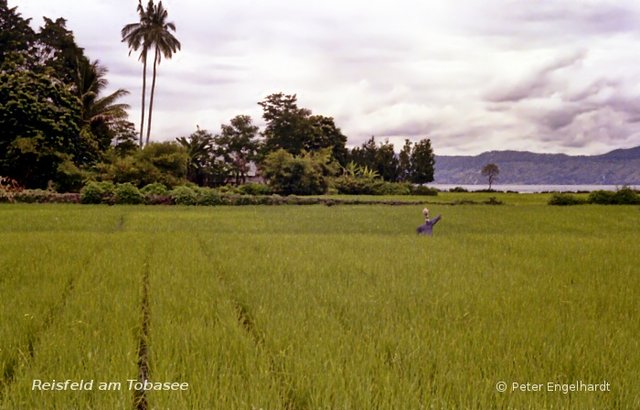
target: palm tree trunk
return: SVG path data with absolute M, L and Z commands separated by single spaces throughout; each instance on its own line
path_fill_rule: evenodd
M 155 50 L 153 70 L 153 75 L 151 91 L 150 97 L 150 101 L 148 119 L 147 131 L 146 144 L 148 145 L 149 143 L 151 127 L 152 119 L 153 102 L 154 98 L 154 93 L 156 81 L 156 70 L 158 59 L 158 47 L 156 46 Z
M 143 80 L 142 91 L 141 114 L 141 118 L 140 135 L 139 144 L 141 148 L 143 145 L 143 130 L 144 126 L 145 106 L 145 102 L 146 80 L 147 57 L 146 51 L 144 51 L 143 70 Z

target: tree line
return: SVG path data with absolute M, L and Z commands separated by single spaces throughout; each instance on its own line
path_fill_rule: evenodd
M 131 53 L 136 52 L 143 66 L 140 126 L 138 130 L 127 118 L 128 106 L 117 101 L 129 91 L 120 89 L 105 96 L 107 69 L 96 60 L 91 60 L 77 44 L 64 19 L 44 19 L 44 24 L 37 32 L 30 28 L 30 20 L 22 17 L 16 7 L 9 8 L 6 0 L 0 1 L 0 175 L 12 178 L 25 187 L 39 188 L 52 187 L 60 191 L 76 191 L 89 180 L 103 180 L 118 183 L 130 182 L 140 187 L 154 182 L 171 187 L 189 182 L 202 186 L 240 185 L 247 182 L 250 171 L 256 171 L 277 193 L 324 193 L 332 184 L 346 192 L 371 189 L 376 184 L 401 182 L 422 184 L 433 180 L 434 157 L 430 141 L 426 138 L 414 143 L 407 140 L 398 155 L 389 141 L 378 142 L 373 136 L 360 146 L 350 149 L 346 145 L 347 139 L 332 117 L 315 114 L 308 108 L 299 107 L 296 95 L 273 93 L 260 102 L 265 128 L 261 130 L 248 115 L 236 115 L 215 134 L 199 127 L 192 134 L 167 142 L 151 142 L 152 115 L 157 67 L 162 57 L 169 58 L 182 47 L 174 33 L 176 29 L 162 4 L 149 0 L 145 7 L 139 2 L 137 10 L 139 21 L 124 26 L 121 34 Z M 147 57 L 152 57 L 152 79 L 148 112 L 146 108 Z

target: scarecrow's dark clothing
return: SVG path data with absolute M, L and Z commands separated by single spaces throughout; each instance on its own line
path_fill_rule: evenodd
M 441 215 L 439 215 L 434 218 L 425 222 L 424 224 L 419 226 L 416 230 L 418 234 L 431 236 L 433 227 L 441 218 Z

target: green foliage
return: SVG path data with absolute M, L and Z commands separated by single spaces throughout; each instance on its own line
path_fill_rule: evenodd
M 548 202 L 549 205 L 556 205 L 563 206 L 574 205 L 578 205 L 587 203 L 587 201 L 570 194 L 562 193 L 556 193 L 551 196 Z
M 331 159 L 328 151 L 317 154 L 304 152 L 301 156 L 295 156 L 283 149 L 279 149 L 266 157 L 262 167 L 263 175 L 266 178 L 274 192 L 283 195 L 289 195 L 293 194 L 302 195 L 312 195 L 323 194 L 327 191 L 328 185 L 328 176 L 332 173 L 335 168 L 331 165 Z
M 65 160 L 57 166 L 57 175 L 54 184 L 56 191 L 61 192 L 78 192 L 83 186 L 85 182 L 89 177 L 89 172 L 79 169 L 71 160 Z
M 90 182 L 84 186 L 80 192 L 80 201 L 85 204 L 94 204 L 107 203 L 111 202 L 115 193 L 115 185 L 110 182 Z
M 347 151 L 345 146 L 347 139 L 336 125 L 333 118 L 320 115 L 312 115 L 311 110 L 297 107 L 297 95 L 286 95 L 282 93 L 270 94 L 259 104 L 263 109 L 263 117 L 267 124 L 263 134 L 265 138 L 264 149 L 264 155 L 283 149 L 296 156 L 305 152 L 313 152 L 323 149 L 330 148 L 332 158 L 344 166 L 347 159 Z
M 462 187 L 458 186 L 449 190 L 449 192 L 465 193 L 469 192 L 468 190 Z
M 194 190 L 196 194 L 196 204 L 206 206 L 219 205 L 223 203 L 222 197 L 218 191 L 212 188 L 203 187 L 199 187 Z
M 130 183 L 125 183 L 121 184 L 117 184 L 115 188 L 114 195 L 114 199 L 116 204 L 139 204 L 144 203 L 145 198 L 141 192 L 135 186 Z
M 196 205 L 198 202 L 198 193 L 193 189 L 187 186 L 178 186 L 169 192 L 170 197 L 172 198 L 175 204 L 180 205 Z
M 165 142 L 161 143 L 151 143 L 129 156 L 112 158 L 112 162 L 100 165 L 98 171 L 102 179 L 108 180 L 118 183 L 130 182 L 136 186 L 141 187 L 156 182 L 169 187 L 177 186 L 186 182 L 188 155 L 183 147 L 173 142 Z
M 489 190 L 491 190 L 491 187 L 493 183 L 498 176 L 500 172 L 499 166 L 493 163 L 489 163 L 484 166 L 481 170 L 481 174 L 486 177 L 488 178 Z
M 628 187 L 624 187 L 614 192 L 602 190 L 592 192 L 588 198 L 588 203 L 610 205 L 629 205 L 640 204 L 640 196 L 635 191 Z
M 81 134 L 79 124 L 81 123 L 79 102 L 63 85 L 48 76 L 28 71 L 17 71 L 13 72 L 0 72 L 0 174 L 14 178 L 27 187 L 47 187 L 48 181 L 57 179 L 59 165 L 66 161 L 71 161 L 77 166 L 93 162 L 98 154 L 92 141 Z
M 249 183 L 238 186 L 238 192 L 242 194 L 249 195 L 270 195 L 274 193 L 273 189 L 265 184 L 253 183 Z
M 437 189 L 421 185 L 411 185 L 411 194 L 414 195 L 432 196 L 436 196 L 438 195 L 438 191 Z
M 395 154 L 393 145 L 387 141 L 377 144 L 373 136 L 360 146 L 353 149 L 350 155 L 352 161 L 359 166 L 374 170 L 386 181 L 409 181 L 414 183 L 421 184 L 433 181 L 434 166 L 435 162 L 430 140 L 425 138 L 414 144 L 407 139 L 399 155 Z
M 422 184 L 434 181 L 434 167 L 435 163 L 434 154 L 432 149 L 430 139 L 422 139 L 413 146 L 410 163 L 410 181 L 414 183 Z
M 141 194 L 145 195 L 166 195 L 168 194 L 168 190 L 166 186 L 160 183 L 152 183 L 147 185 L 146 185 L 141 189 L 140 190 Z
M 258 131 L 258 127 L 253 125 L 251 117 L 247 115 L 239 115 L 230 120 L 230 124 L 223 124 L 221 127 L 221 134 L 213 138 L 216 145 L 216 154 L 221 155 L 228 167 L 232 178 L 236 185 L 246 182 L 246 176 L 250 169 L 250 163 L 256 161 L 259 144 L 257 137 Z
M 36 36 L 35 32 L 31 28 L 29 24 L 31 19 L 24 19 L 18 11 L 17 13 L 17 7 L 9 8 L 6 0 L 0 0 L 0 71 L 5 67 L 5 62 L 18 55 L 22 57 L 31 57 Z

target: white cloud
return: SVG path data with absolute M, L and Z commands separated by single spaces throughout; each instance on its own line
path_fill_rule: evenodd
M 259 101 L 272 92 L 297 93 L 299 105 L 333 117 L 354 146 L 375 135 L 401 144 L 405 137 L 415 140 L 429 135 L 438 154 L 474 153 L 499 149 L 518 149 L 587 154 L 640 144 L 640 108 L 636 108 L 640 90 L 638 46 L 640 42 L 640 6 L 629 0 L 611 2 L 591 0 L 542 0 L 529 3 L 512 0 L 462 0 L 454 2 L 403 0 L 393 2 L 376 0 L 308 2 L 287 0 L 253 1 L 164 0 L 171 21 L 175 22 L 183 50 L 160 64 L 154 114 L 154 135 L 163 140 L 191 133 L 197 124 L 214 132 L 236 114 L 249 114 L 261 125 Z M 9 1 L 40 26 L 39 16 L 64 17 L 89 57 L 99 60 L 109 68 L 111 87 L 130 89 L 131 120 L 139 122 L 141 65 L 120 41 L 120 27 L 136 20 L 136 0 L 57 0 Z

